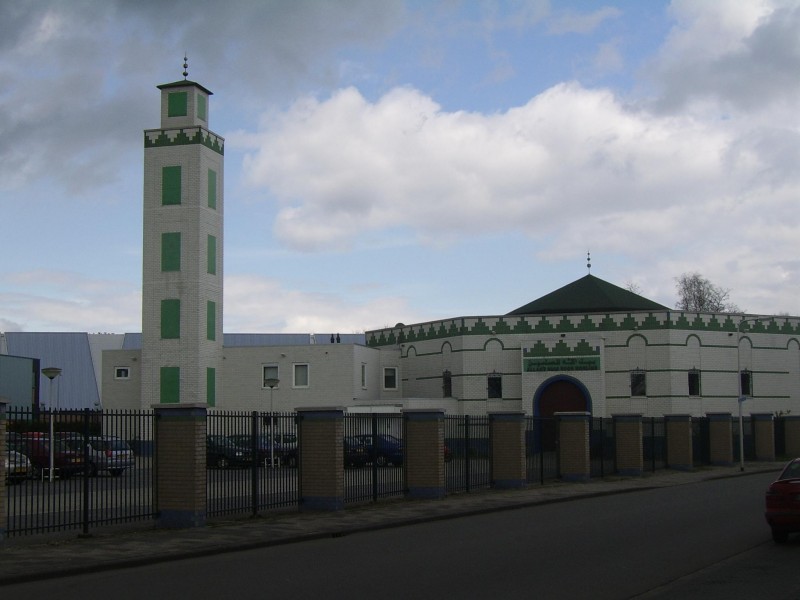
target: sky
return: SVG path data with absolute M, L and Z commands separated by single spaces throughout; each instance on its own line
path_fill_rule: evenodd
M 185 54 L 190 78 L 210 90 L 209 129 L 225 138 L 224 327 L 225 332 L 346 333 L 463 316 L 503 315 L 588 273 L 671 307 L 677 306 L 676 278 L 695 271 L 729 293 L 729 300 L 748 313 L 800 315 L 800 110 L 800 0 L 507 0 L 173 0 L 0 0 L 0 331 L 76 331 L 121 333 L 141 331 L 143 130 L 160 127 L 160 84 L 181 80 Z

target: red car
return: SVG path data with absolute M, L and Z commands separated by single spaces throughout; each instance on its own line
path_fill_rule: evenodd
M 772 531 L 773 540 L 778 543 L 786 542 L 790 533 L 800 532 L 800 458 L 797 458 L 788 463 L 777 480 L 770 485 L 766 493 L 766 504 L 765 517 Z

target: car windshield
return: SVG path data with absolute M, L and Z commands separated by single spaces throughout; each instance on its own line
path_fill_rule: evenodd
M 800 479 L 800 460 L 795 460 L 788 464 L 780 476 L 778 480 Z
M 233 441 L 226 437 L 221 435 L 211 436 L 208 438 L 215 444 L 220 446 L 237 447 L 237 446 Z
M 130 448 L 126 441 L 120 440 L 106 440 L 106 449 L 114 451 L 128 451 Z

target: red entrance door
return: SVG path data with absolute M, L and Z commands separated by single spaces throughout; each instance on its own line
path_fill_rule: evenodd
M 543 390 L 539 398 L 538 414 L 541 419 L 541 444 L 544 451 L 555 450 L 557 437 L 557 425 L 552 418 L 556 412 L 588 412 L 587 399 L 581 389 L 575 383 L 565 380 L 559 380 L 551 383 Z

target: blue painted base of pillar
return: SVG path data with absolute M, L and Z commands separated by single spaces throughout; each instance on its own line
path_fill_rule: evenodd
M 181 529 L 183 528 L 204 527 L 206 524 L 206 513 L 198 511 L 166 510 L 161 510 L 157 519 L 157 526 L 161 528 Z
M 336 511 L 344 509 L 344 499 L 341 497 L 302 497 L 300 504 L 300 511 Z
M 421 499 L 440 499 L 446 497 L 446 488 L 442 487 L 409 487 L 407 495 L 412 498 Z
M 586 482 L 590 481 L 590 475 L 582 473 L 578 473 L 574 474 L 562 474 L 561 479 L 568 482 Z
M 632 468 L 628 469 L 618 469 L 617 473 L 622 476 L 629 476 L 634 477 L 641 476 L 643 472 L 642 469 L 636 468 Z
M 498 480 L 494 480 L 493 485 L 494 489 L 520 489 L 526 487 L 527 483 L 525 479 L 502 479 Z

